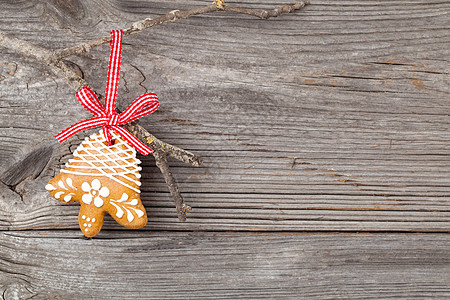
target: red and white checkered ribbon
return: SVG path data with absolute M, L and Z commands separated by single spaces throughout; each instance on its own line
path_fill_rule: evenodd
M 112 142 L 112 138 L 109 130 L 113 130 L 119 134 L 133 146 L 136 150 L 147 156 L 153 150 L 144 144 L 126 129 L 120 126 L 153 112 L 159 107 L 159 102 L 155 93 L 147 93 L 139 97 L 121 114 L 117 114 L 116 109 L 116 98 L 119 80 L 122 49 L 122 42 L 123 30 L 112 30 L 111 50 L 106 91 L 105 106 L 104 108 L 98 98 L 90 88 L 84 87 L 76 93 L 79 102 L 88 110 L 93 113 L 96 117 L 79 122 L 74 124 L 55 136 L 59 142 L 62 142 L 71 136 L 83 130 L 99 126 L 103 126 L 103 133 L 110 146 Z

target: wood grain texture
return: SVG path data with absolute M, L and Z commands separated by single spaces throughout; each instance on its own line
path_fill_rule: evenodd
M 450 262 L 448 254 L 450 247 L 448 235 L 440 234 L 295 234 L 196 233 L 138 232 L 108 231 L 93 240 L 85 240 L 72 231 L 0 232 L 0 271 L 0 290 L 6 299 L 15 299 L 14 294 L 20 299 L 136 299 L 215 299 L 219 298 L 240 299 L 270 298 L 321 299 L 394 299 L 431 298 L 442 299 L 450 297 L 448 286 Z
M 206 160 L 199 169 L 174 161 L 170 162 L 184 198 L 193 208 L 186 223 L 179 223 L 165 182 L 151 158 L 143 158 L 142 197 L 150 223 L 140 231 L 124 230 L 108 216 L 102 232 L 93 240 L 83 240 L 77 221 L 78 205 L 63 205 L 49 196 L 43 186 L 69 158 L 85 135 L 79 134 L 60 146 L 52 136 L 73 123 L 91 116 L 75 100 L 74 92 L 43 65 L 0 47 L 0 299 L 157 299 L 250 299 L 261 298 L 324 299 L 373 299 L 450 298 L 449 258 L 450 200 L 449 1 L 333 1 L 317 0 L 301 11 L 266 21 L 229 13 L 200 16 L 154 28 L 126 38 L 118 100 L 121 109 L 147 90 L 158 94 L 162 108 L 140 123 L 158 138 L 200 155 Z M 126 27 L 138 20 L 205 5 L 211 1 L 144 1 L 134 0 L 0 1 L 0 30 L 40 46 L 58 49 L 103 36 L 112 29 Z M 99 91 L 105 89 L 109 50 L 106 44 L 83 56 L 67 58 L 67 62 Z M 245 8 L 268 9 L 287 4 L 283 1 L 251 0 L 226 3 Z
M 162 106 L 157 113 L 143 119 L 142 124 L 159 138 L 204 156 L 206 162 L 200 169 L 172 162 L 173 170 L 184 196 L 193 209 L 186 224 L 178 224 L 163 178 L 150 158 L 143 158 L 143 198 L 151 220 L 146 229 L 165 230 L 286 230 L 449 231 L 450 227 L 449 68 L 448 1 L 392 1 L 382 4 L 376 1 L 348 1 L 344 3 L 315 1 L 312 5 L 297 13 L 266 21 L 229 13 L 201 16 L 158 27 L 125 39 L 123 68 L 118 105 L 123 107 L 146 90 L 157 92 Z M 72 91 L 43 66 L 2 49 L 0 97 L 0 179 L 23 199 L 19 206 L 4 200 L 0 206 L 0 229 L 76 228 L 77 205 L 64 206 L 53 200 L 41 187 L 71 155 L 66 145 L 58 146 L 52 137 L 56 132 L 90 115 L 76 102 Z M 159 2 L 133 1 L 93 1 L 5 2 L 0 28 L 30 42 L 55 49 L 103 35 L 112 28 L 120 28 L 145 17 L 162 15 L 173 9 L 186 9 L 206 4 L 200 1 Z M 104 46 L 84 56 L 67 58 L 96 89 L 104 90 L 109 48 Z M 247 1 L 230 4 L 251 8 L 273 7 L 276 3 L 261 1 Z M 109 218 L 105 228 L 120 229 Z M 80 139 L 75 138 L 71 143 L 73 151 Z

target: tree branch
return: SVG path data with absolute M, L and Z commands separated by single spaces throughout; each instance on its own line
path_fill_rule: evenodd
M 186 222 L 186 212 L 192 209 L 184 202 L 175 179 L 171 171 L 167 160 L 167 156 L 171 156 L 183 162 L 196 166 L 200 166 L 203 161 L 201 157 L 190 152 L 162 141 L 158 139 L 138 124 L 138 120 L 124 126 L 138 138 L 154 150 L 152 153 L 155 159 L 156 164 L 161 171 L 167 184 L 177 209 L 178 218 L 180 222 Z M 81 76 L 72 69 L 62 60 L 51 60 L 51 52 L 47 49 L 36 46 L 29 43 L 8 35 L 0 31 L 0 45 L 5 42 L 14 44 L 9 48 L 35 58 L 48 65 L 55 74 L 60 77 L 66 79 L 67 84 L 76 91 L 80 90 L 83 86 L 89 86 L 88 82 L 84 80 Z M 96 92 L 91 88 L 101 99 L 102 95 Z
M 222 8 L 217 7 L 216 4 L 212 4 L 199 8 L 183 11 L 175 10 L 154 19 L 148 18 L 135 22 L 128 28 L 124 29 L 124 36 L 138 33 L 153 26 L 178 21 L 176 20 L 186 19 L 193 16 L 215 12 L 224 11 L 232 12 L 241 14 L 245 14 L 263 19 L 268 19 L 272 17 L 277 17 L 284 13 L 291 13 L 308 5 L 310 1 L 301 1 L 291 5 L 284 5 L 283 7 L 267 11 L 268 10 L 256 10 L 237 8 L 226 5 L 223 5 Z M 56 50 L 54 54 L 54 59 L 61 59 L 71 55 L 85 53 L 90 51 L 95 47 L 111 41 L 111 36 L 109 35 L 94 40 L 76 45 L 72 47 Z
M 45 48 L 34 45 L 28 42 L 7 34 L 0 30 L 0 46 L 13 50 L 24 55 L 33 57 L 44 62 L 48 62 L 54 54 L 52 51 Z
M 80 90 L 83 86 L 89 86 L 88 82 L 67 65 L 62 59 L 72 55 L 85 53 L 90 51 L 95 47 L 111 41 L 110 35 L 76 45 L 68 48 L 53 50 L 33 45 L 28 42 L 6 34 L 0 30 L 0 46 L 13 50 L 24 55 L 33 57 L 49 66 L 56 75 L 67 80 L 68 85 L 76 91 Z M 167 160 L 167 156 L 173 157 L 183 162 L 196 166 L 200 166 L 202 162 L 202 158 L 190 152 L 162 141 L 158 139 L 146 130 L 135 121 L 124 126 L 138 138 L 154 150 L 152 154 L 155 158 L 156 164 L 161 171 L 176 205 L 178 218 L 183 223 L 186 219 L 186 212 L 192 209 L 184 202 L 175 179 L 171 171 Z M 273 17 L 277 17 L 284 13 L 290 13 L 296 10 L 300 9 L 309 4 L 309 1 L 301 1 L 292 5 L 286 5 L 280 8 L 269 10 L 256 10 L 237 8 L 226 5 L 217 6 L 216 3 L 199 8 L 183 11 L 172 11 L 167 14 L 154 19 L 149 18 L 135 22 L 128 28 L 124 29 L 124 35 L 129 35 L 138 33 L 153 26 L 188 18 L 192 16 L 221 11 L 225 11 L 254 16 L 263 19 L 267 19 Z M 100 94 L 97 95 L 101 98 Z
M 302 8 L 309 4 L 309 1 L 302 1 L 296 3 L 292 5 L 284 5 L 283 7 L 267 11 L 268 10 L 254 10 L 238 8 L 233 7 L 226 5 L 223 6 L 223 10 L 238 13 L 245 14 L 257 17 L 263 19 L 268 19 L 273 17 L 277 17 L 284 13 L 290 13 L 294 12 L 294 11 Z
M 190 164 L 193 166 L 199 166 L 203 163 L 203 159 L 199 156 L 190 152 L 170 144 L 164 142 L 158 139 L 135 121 L 130 123 L 125 124 L 124 127 L 151 148 L 167 156 L 173 157 L 185 163 Z
M 166 153 L 158 151 L 154 151 L 153 154 L 154 155 L 157 167 L 159 168 L 164 177 L 166 183 L 172 196 L 176 206 L 179 221 L 184 222 L 186 221 L 186 213 L 192 208 L 187 205 L 182 197 L 179 189 L 177 184 L 171 171 L 167 160 Z
M 167 156 L 173 157 L 183 162 L 197 167 L 201 165 L 203 161 L 201 157 L 188 151 L 162 141 L 157 138 L 140 125 L 138 120 L 124 125 L 124 127 L 153 150 L 163 153 Z M 88 85 L 98 96 L 100 100 L 104 97 L 95 91 L 81 76 L 74 71 L 64 62 L 62 60 L 49 64 L 53 72 L 61 77 L 66 79 L 67 83 L 76 91 Z
M 171 156 L 179 160 L 194 166 L 200 166 L 203 161 L 201 157 L 190 152 L 162 141 L 158 139 L 138 124 L 138 120 L 134 121 L 123 126 L 152 149 L 154 150 L 152 153 L 155 159 L 156 164 L 163 175 L 176 206 L 178 218 L 180 222 L 186 222 L 186 213 L 192 208 L 185 203 L 169 165 L 167 160 L 167 156 Z M 84 86 L 88 86 L 88 83 L 77 73 L 67 66 L 67 64 L 60 60 L 56 63 L 51 65 L 53 71 L 57 74 L 61 73 L 62 77 L 66 79 L 69 85 L 73 87 L 76 91 Z M 97 93 L 95 93 L 101 98 L 103 96 Z

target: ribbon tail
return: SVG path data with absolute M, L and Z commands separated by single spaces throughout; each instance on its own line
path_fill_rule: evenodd
M 122 44 L 123 30 L 114 30 L 110 32 L 112 38 L 110 44 L 111 48 L 109 64 L 107 83 L 105 99 L 105 108 L 108 115 L 116 113 L 116 99 L 120 75 L 120 71 L 122 50 Z
M 154 151 L 143 143 L 127 130 L 125 128 L 118 126 L 112 126 L 112 129 L 118 133 L 126 140 L 139 152 L 144 155 L 148 155 Z
M 108 144 L 108 146 L 111 146 L 112 144 L 112 138 L 111 134 L 109 130 L 109 127 L 103 126 L 102 131 L 103 129 L 103 134 Z
M 107 119 L 103 118 L 96 117 L 90 119 L 84 120 L 74 124 L 61 132 L 58 134 L 54 136 L 60 143 L 64 141 L 68 138 L 81 131 L 95 127 L 104 125 Z

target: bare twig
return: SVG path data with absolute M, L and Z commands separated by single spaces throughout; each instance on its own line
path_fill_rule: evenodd
M 158 139 L 146 130 L 135 121 L 126 125 L 126 128 L 155 151 L 151 152 L 155 158 L 156 164 L 161 171 L 164 177 L 177 209 L 178 219 L 182 222 L 186 221 L 186 213 L 191 208 L 184 202 L 174 177 L 171 171 L 167 160 L 167 156 L 171 156 L 184 162 L 199 167 L 202 163 L 202 158 L 190 152 L 162 141 Z M 86 81 L 63 61 L 59 59 L 55 61 L 51 59 L 51 52 L 47 49 L 36 46 L 29 43 L 8 35 L 0 31 L 0 45 L 5 42 L 14 44 L 11 48 L 18 52 L 35 58 L 47 64 L 57 76 L 66 79 L 67 84 L 76 91 L 85 86 L 89 86 L 88 82 Z M 98 93 L 96 93 L 100 99 L 104 97 Z
M 152 149 L 163 153 L 167 156 L 173 157 L 185 163 L 190 164 L 193 166 L 200 166 L 203 161 L 201 157 L 190 152 L 175 146 L 162 141 L 157 138 L 140 125 L 138 121 L 137 121 L 123 125 L 140 140 Z M 69 67 L 68 67 L 66 63 L 62 61 L 58 61 L 55 63 L 51 63 L 50 66 L 55 73 L 61 77 L 66 79 L 67 83 L 76 91 L 85 86 L 89 86 L 89 84 L 78 74 Z M 100 100 L 104 97 L 95 91 L 92 87 L 90 87 L 98 96 Z
M 53 52 L 48 49 L 34 45 L 28 42 L 7 34 L 0 30 L 0 46 L 13 50 L 24 55 L 33 57 L 39 60 L 46 62 L 53 56 Z
M 309 4 L 309 1 L 302 1 L 296 3 L 292 5 L 284 5 L 283 7 L 267 11 L 268 10 L 256 10 L 237 8 L 226 5 L 223 6 L 223 10 L 233 12 L 250 15 L 253 16 L 263 19 L 268 19 L 272 17 L 277 17 L 284 13 L 291 13 L 294 11 L 302 8 Z
M 296 10 L 300 9 L 309 4 L 309 1 L 301 1 L 292 5 L 288 5 L 272 10 L 252 10 L 232 7 L 224 4 L 221 9 L 214 4 L 209 5 L 199 8 L 182 11 L 176 10 L 162 16 L 155 18 L 156 19 L 148 18 L 135 22 L 128 28 L 124 29 L 124 35 L 129 35 L 138 33 L 153 26 L 188 18 L 197 15 L 221 11 L 226 11 L 249 15 L 264 19 L 280 16 L 283 13 L 290 13 Z M 65 58 L 71 55 L 85 53 L 91 51 L 93 48 L 108 42 L 111 40 L 111 36 L 109 35 L 91 41 L 82 43 L 72 47 L 56 50 L 54 56 L 57 59 Z
M 172 196 L 176 206 L 177 210 L 178 219 L 182 222 L 186 221 L 186 213 L 192 208 L 187 205 L 181 195 L 180 191 L 171 171 L 167 160 L 166 153 L 158 151 L 154 151 L 153 154 L 154 155 L 157 167 L 159 168 L 163 175 L 166 183 Z
M 93 89 L 86 80 L 79 75 L 62 60 L 56 60 L 58 61 L 51 62 L 48 64 L 54 73 L 60 77 L 61 78 L 65 78 L 68 85 L 77 92 L 81 89 L 86 86 L 90 87 L 93 91 Z
M 135 122 L 124 124 L 125 128 L 135 135 L 138 139 L 142 141 L 146 144 L 151 148 L 165 154 L 166 156 L 170 156 L 175 158 L 185 163 L 190 164 L 193 166 L 200 166 L 203 161 L 201 157 L 190 152 L 180 148 L 164 142 L 158 139 L 146 130 Z
M 190 152 L 162 141 L 158 139 L 146 130 L 136 121 L 125 125 L 127 129 L 152 149 L 154 150 L 152 153 L 155 159 L 156 164 L 162 173 L 176 206 L 178 218 L 180 222 L 186 222 L 186 212 L 192 209 L 184 201 L 167 160 L 167 156 L 171 156 L 179 160 L 194 166 L 200 166 L 202 162 L 202 158 Z M 87 84 L 81 76 L 67 66 L 63 61 L 59 61 L 51 66 L 55 73 L 62 73 L 62 77 L 66 79 L 69 85 L 70 85 L 76 90 L 87 85 Z M 101 99 L 103 96 L 97 93 Z
M 178 218 L 180 222 L 186 222 L 186 212 L 192 209 L 184 201 L 179 189 L 176 181 L 171 171 L 167 160 L 167 156 L 171 156 L 179 160 L 194 166 L 200 166 L 202 162 L 202 158 L 190 152 L 162 141 L 158 139 L 138 124 L 137 120 L 124 126 L 132 133 L 151 148 L 155 151 L 151 152 L 155 158 L 156 164 L 162 173 L 176 206 Z M 57 74 L 61 74 L 61 77 L 65 78 L 69 85 L 76 90 L 84 86 L 88 86 L 87 82 L 78 74 L 70 68 L 62 61 L 60 60 L 55 63 L 50 64 L 53 71 Z M 92 89 L 102 100 L 103 96 L 97 93 Z
M 34 45 L 0 31 L 0 46 L 13 50 L 24 55 L 33 57 L 49 66 L 55 74 L 62 78 L 65 78 L 68 84 L 76 91 L 89 84 L 83 78 L 67 65 L 62 59 L 71 55 L 86 53 L 90 51 L 95 47 L 111 41 L 110 35 L 76 45 L 72 47 L 56 50 L 52 50 Z M 178 219 L 183 223 L 186 219 L 186 212 L 192 209 L 184 202 L 175 179 L 171 171 L 167 160 L 167 156 L 173 157 L 183 162 L 196 166 L 200 166 L 202 162 L 202 158 L 190 152 L 159 140 L 141 126 L 136 121 L 125 125 L 127 129 L 154 150 L 152 154 L 155 158 L 156 164 L 161 171 L 177 208 Z M 124 35 L 129 35 L 137 33 L 153 26 L 188 18 L 192 16 L 221 11 L 225 11 L 254 16 L 259 18 L 266 19 L 273 17 L 277 17 L 284 13 L 290 13 L 303 7 L 309 4 L 309 1 L 301 1 L 292 5 L 286 5 L 280 8 L 272 10 L 256 10 L 237 8 L 226 5 L 220 5 L 212 4 L 199 8 L 183 11 L 172 11 L 167 14 L 154 19 L 149 18 L 135 22 L 128 28 L 124 29 Z M 97 95 L 101 98 L 101 94 Z

